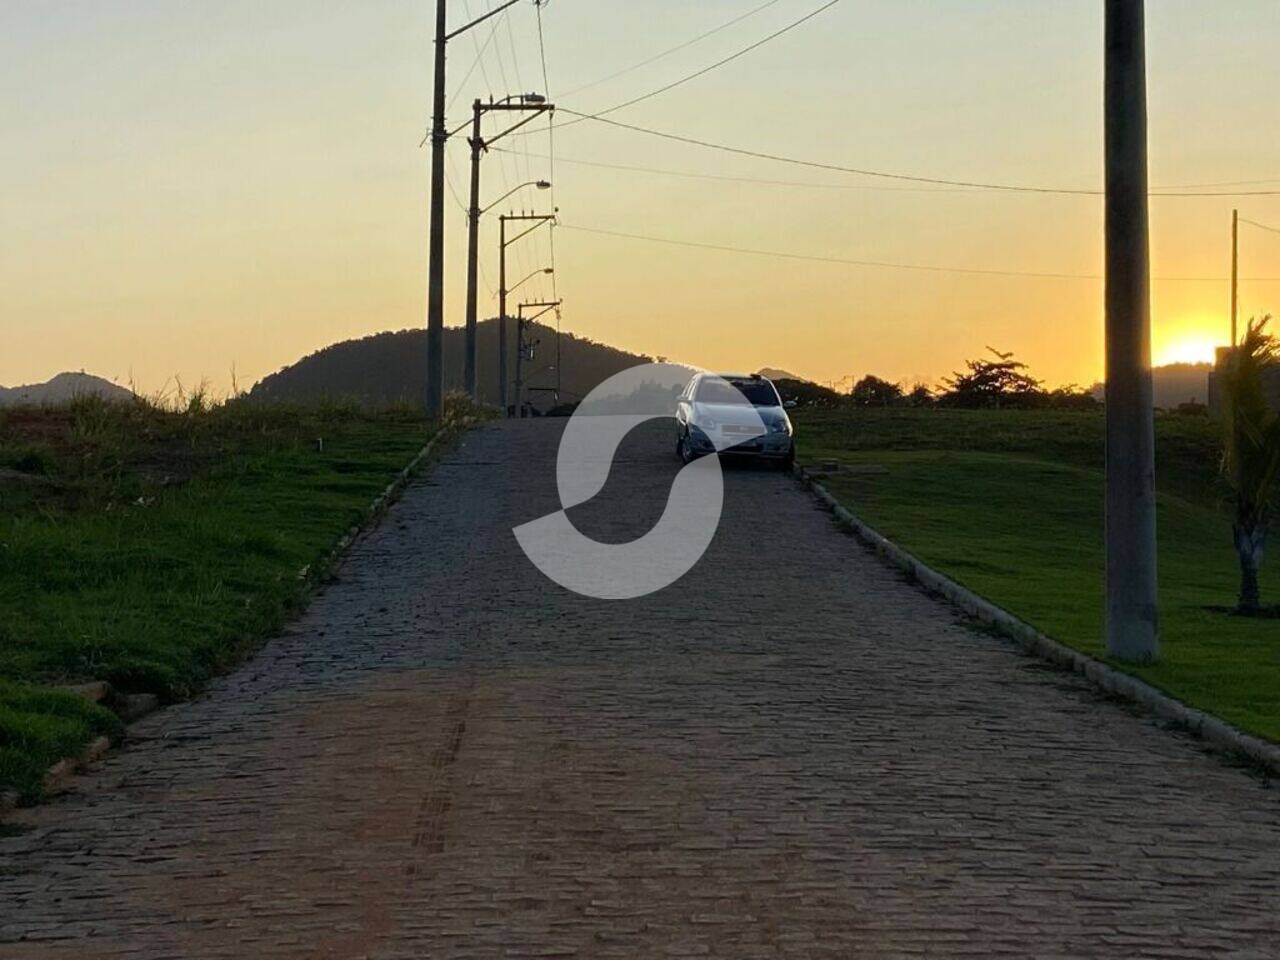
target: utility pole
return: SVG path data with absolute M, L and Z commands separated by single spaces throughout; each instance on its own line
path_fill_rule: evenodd
M 478 239 L 480 213 L 479 202 L 480 176 L 480 159 L 485 146 L 481 138 L 482 101 L 477 98 L 473 104 L 473 119 L 472 134 L 469 140 L 471 155 L 470 188 L 470 203 L 468 213 L 468 267 L 467 272 L 464 386 L 473 404 L 478 400 L 476 363 Z
M 469 140 L 471 151 L 470 202 L 468 213 L 468 255 L 465 348 L 465 389 L 473 402 L 478 400 L 476 372 L 477 328 L 477 284 L 479 220 L 484 213 L 526 185 L 548 190 L 552 184 L 544 180 L 532 181 L 518 185 L 484 209 L 479 207 L 480 173 L 480 159 L 492 144 L 526 124 L 543 112 L 554 110 L 554 106 L 545 103 L 545 97 L 535 93 L 508 96 L 496 102 L 491 99 L 488 103 L 476 98 L 473 104 L 472 134 Z M 530 116 L 488 140 L 482 138 L 481 123 L 483 115 L 490 111 L 529 111 Z
M 507 414 L 508 402 L 507 356 L 508 358 L 506 300 L 507 296 L 506 281 L 506 229 L 507 215 L 499 216 L 500 227 L 499 284 L 498 351 L 499 404 L 504 418 Z
M 427 348 L 426 416 L 430 420 L 439 419 L 443 411 L 443 281 L 444 259 L 443 241 L 444 219 L 444 189 L 446 129 L 446 104 L 445 91 L 447 33 L 446 0 L 437 0 L 432 131 L 431 136 L 431 174 Z
M 518 307 L 517 330 L 516 378 L 515 401 L 517 418 L 524 418 L 523 398 L 524 392 L 523 366 L 525 347 L 524 331 L 526 324 L 533 322 L 549 311 L 561 306 L 562 300 L 521 303 Z M 523 312 L 525 308 L 539 309 L 539 312 L 526 319 Z
M 1147 130 L 1144 0 L 1106 0 L 1105 61 L 1106 289 L 1106 623 L 1108 653 L 1125 661 L 1150 662 L 1158 656 L 1156 521 L 1154 481 L 1154 422 L 1150 352 Z
M 553 222 L 557 214 L 553 214 L 538 214 L 500 215 L 499 290 L 499 326 L 498 351 L 499 401 L 505 417 L 508 406 L 508 358 L 509 352 L 507 331 L 508 319 L 506 309 L 507 295 L 530 277 L 523 279 L 509 289 L 506 283 L 506 251 L 508 247 L 545 223 Z M 508 241 L 506 234 L 507 222 L 524 222 L 533 221 L 532 226 L 527 227 Z
M 449 134 L 446 128 L 446 101 L 445 97 L 446 51 L 448 41 L 515 4 L 519 0 L 508 0 L 451 33 L 447 30 L 446 0 L 437 0 L 436 21 L 431 159 L 427 341 L 426 415 L 430 419 L 438 419 L 443 411 L 443 373 L 444 179 L 445 147 Z
M 1238 340 L 1238 231 L 1239 222 L 1238 209 L 1232 209 L 1232 243 L 1231 276 L 1230 310 L 1231 322 L 1231 347 L 1236 347 Z

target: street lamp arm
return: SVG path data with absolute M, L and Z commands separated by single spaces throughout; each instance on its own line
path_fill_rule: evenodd
M 521 285 L 535 276 L 543 274 L 550 274 L 554 272 L 554 268 L 541 268 L 533 271 L 512 286 L 506 289 L 508 295 Z
M 546 189 L 550 187 L 549 182 L 544 180 L 531 180 L 520 184 L 514 187 L 502 196 L 485 207 L 480 210 L 481 215 L 485 213 L 500 204 L 519 190 L 529 186 L 536 186 L 540 189 Z
M 488 12 L 467 24 L 445 35 L 444 40 L 446 41 L 450 40 L 507 9 L 520 0 L 508 0 L 506 2 Z

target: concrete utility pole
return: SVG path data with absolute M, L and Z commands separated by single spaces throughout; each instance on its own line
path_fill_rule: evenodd
M 1154 481 L 1154 423 L 1150 352 L 1147 142 L 1144 0 L 1106 0 L 1105 78 L 1106 266 L 1106 617 L 1108 653 L 1126 661 L 1149 662 L 1158 656 L 1156 521 Z
M 446 129 L 446 50 L 448 41 L 515 4 L 519 0 L 508 0 L 483 15 L 451 33 L 447 29 L 446 0 L 437 0 L 431 153 L 430 213 L 427 342 L 426 414 L 429 419 L 438 419 L 443 411 L 443 373 L 444 179 L 445 146 L 449 135 Z
M 1239 218 L 1237 209 L 1232 210 L 1232 246 L 1231 269 L 1230 313 L 1231 321 L 1231 346 L 1236 347 L 1238 340 L 1238 237 Z
M 473 104 L 473 120 L 472 133 L 469 143 L 471 151 L 470 200 L 468 215 L 468 266 L 467 271 L 464 384 L 469 397 L 473 403 L 478 401 L 476 351 L 477 329 L 477 286 L 479 222 L 481 214 L 479 206 L 480 174 L 480 159 L 485 146 L 481 138 L 482 101 L 477 98 Z
M 524 331 L 526 324 L 533 322 L 551 310 L 561 306 L 562 300 L 551 301 L 531 302 L 521 303 L 518 307 L 517 327 L 516 382 L 515 394 L 516 418 L 524 418 L 523 398 L 524 394 L 523 364 L 525 349 Z M 537 313 L 526 319 L 523 312 L 525 308 L 538 309 Z
M 507 331 L 508 321 L 506 303 L 508 294 L 526 280 L 542 271 L 536 271 L 523 279 L 509 289 L 506 284 L 506 251 L 508 247 L 545 223 L 555 222 L 556 213 L 543 215 L 537 214 L 500 215 L 499 292 L 499 322 L 498 355 L 499 395 L 500 406 L 505 416 L 508 406 L 509 397 L 508 384 L 508 358 L 509 352 Z M 533 225 L 528 227 L 509 240 L 506 236 L 506 226 L 508 222 L 522 222 L 533 221 Z
M 431 136 L 431 172 L 427 352 L 426 417 L 432 420 L 439 419 L 443 410 L 443 267 L 444 191 L 446 128 L 446 109 L 445 88 L 447 31 L 446 0 L 437 0 L 432 131 Z
M 509 96 L 499 101 L 484 102 L 477 98 L 473 104 L 472 134 L 469 140 L 471 155 L 470 201 L 468 213 L 468 256 L 465 349 L 465 389 L 473 402 L 478 400 L 476 352 L 477 348 L 477 284 L 479 220 L 484 213 L 523 187 L 534 186 L 546 190 L 552 185 L 545 180 L 531 181 L 518 185 L 484 209 L 479 207 L 480 161 L 484 152 L 494 143 L 527 123 L 543 112 L 554 110 L 554 106 L 546 104 L 543 96 L 533 93 Z M 488 140 L 482 139 L 481 122 L 483 115 L 490 111 L 530 111 L 530 116 Z

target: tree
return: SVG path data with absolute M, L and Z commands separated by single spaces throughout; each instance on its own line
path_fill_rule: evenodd
M 1262 563 L 1270 515 L 1276 497 L 1280 470 L 1280 417 L 1267 401 L 1266 381 L 1280 366 L 1280 344 L 1266 329 L 1270 316 L 1250 321 L 1244 339 L 1229 353 L 1222 371 L 1223 412 L 1225 433 L 1222 472 L 1232 492 L 1234 508 L 1233 539 L 1241 567 L 1241 584 L 1237 612 L 1256 615 L 1260 608 L 1259 571 Z
M 980 359 L 966 361 L 967 372 L 957 372 L 943 382 L 948 389 L 938 398 L 941 403 L 951 406 L 970 408 L 998 408 L 1010 406 L 1022 407 L 1039 405 L 1045 398 L 1040 381 L 1023 372 L 1027 369 L 1026 365 L 1013 359 L 1013 353 L 1003 353 L 987 346 L 994 359 Z
M 888 406 L 900 404 L 904 396 L 900 386 L 872 375 L 867 375 L 854 385 L 850 394 L 854 404 L 860 406 Z
M 917 383 L 906 395 L 905 399 L 909 406 L 920 408 L 930 406 L 934 404 L 936 398 L 930 388 L 924 383 Z
M 1045 406 L 1055 409 L 1094 410 L 1102 406 L 1101 401 L 1090 391 L 1073 383 L 1056 388 L 1043 394 L 1043 399 Z

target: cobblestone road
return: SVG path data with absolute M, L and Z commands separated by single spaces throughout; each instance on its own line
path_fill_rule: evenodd
M 509 528 L 557 508 L 553 476 L 557 423 L 494 425 L 473 433 L 354 550 L 339 577 L 285 634 L 196 702 L 156 713 L 71 796 L 21 816 L 26 832 L 0 840 L 0 958 L 35 958 L 872 957 L 1275 957 L 1280 955 L 1280 820 L 1276 792 L 994 639 L 970 631 L 859 548 L 787 477 L 754 469 L 728 471 L 726 519 L 708 555 L 683 582 L 645 600 L 617 604 L 584 600 L 553 587 L 523 559 Z M 627 444 L 605 491 L 574 518 L 598 539 L 630 540 L 657 519 L 676 467 L 666 432 L 642 431 Z

